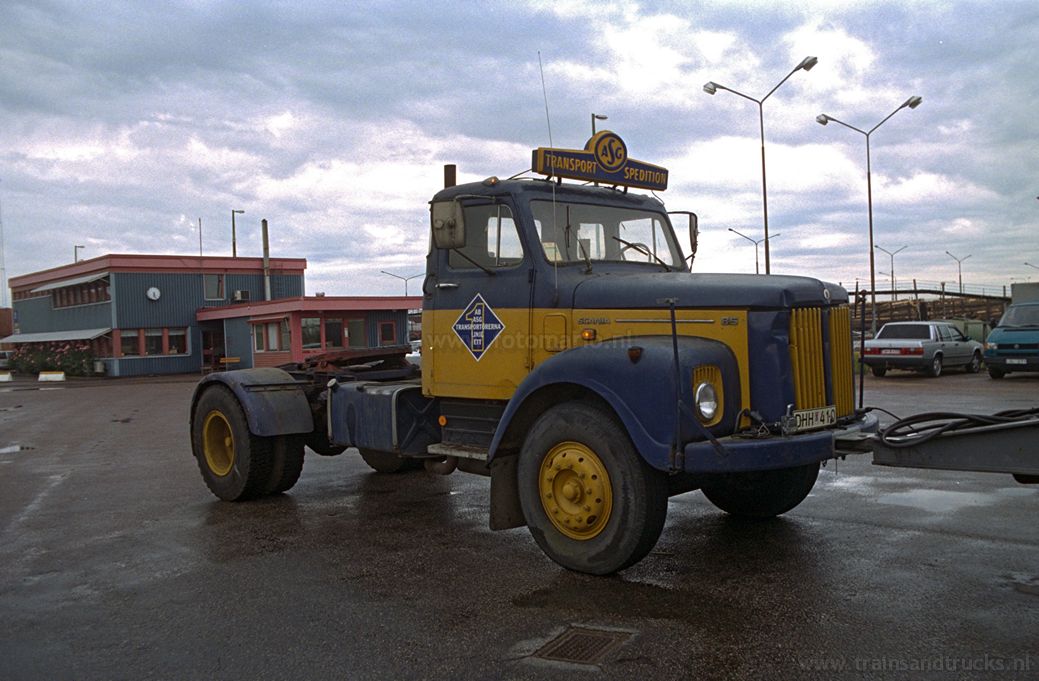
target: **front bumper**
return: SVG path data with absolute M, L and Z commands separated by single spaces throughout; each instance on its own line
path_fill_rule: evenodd
M 1019 371 L 1030 372 L 1039 372 L 1039 355 L 1033 356 L 1008 355 L 1004 356 L 997 356 L 985 355 L 984 359 L 986 366 L 1002 370 L 1006 372 L 1015 372 Z
M 835 457 L 835 440 L 839 436 L 857 433 L 876 433 L 879 427 L 878 417 L 870 413 L 859 420 L 843 427 L 790 436 L 780 436 L 765 438 L 745 438 L 732 436 L 717 439 L 725 453 L 717 451 L 710 441 L 698 442 L 687 444 L 684 449 L 684 472 L 696 474 L 746 472 L 790 468 L 818 462 Z

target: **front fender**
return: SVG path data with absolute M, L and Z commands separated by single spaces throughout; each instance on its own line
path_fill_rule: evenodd
M 499 423 L 489 450 L 488 464 L 493 460 L 513 421 L 536 396 L 553 387 L 577 386 L 598 396 L 612 408 L 628 433 L 636 449 L 651 466 L 661 470 L 669 470 L 676 420 L 674 353 L 670 335 L 618 339 L 571 349 L 554 356 L 534 369 L 521 384 L 510 401 Z M 692 369 L 699 365 L 709 364 L 718 366 L 722 373 L 724 385 L 724 417 L 711 431 L 716 435 L 731 433 L 736 420 L 740 392 L 738 368 L 732 352 L 721 342 L 700 338 L 680 337 L 678 341 L 681 372 L 680 397 L 683 406 L 680 433 L 682 443 L 704 439 L 703 431 L 698 427 L 690 410 L 693 403 Z M 636 362 L 632 360 L 628 350 L 636 347 L 642 350 Z
M 197 385 L 192 399 L 191 419 L 194 420 L 194 407 L 202 393 L 214 384 L 220 384 L 230 389 L 242 406 L 251 434 L 266 437 L 278 435 L 309 433 L 314 429 L 313 415 L 307 398 L 301 386 L 289 373 L 277 368 L 253 368 L 208 374 Z

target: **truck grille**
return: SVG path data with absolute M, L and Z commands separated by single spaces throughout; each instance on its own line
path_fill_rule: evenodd
M 850 311 L 846 305 L 832 308 L 797 308 L 791 312 L 790 341 L 790 354 L 794 377 L 795 403 L 797 409 L 809 409 L 835 405 L 838 417 L 850 414 L 854 411 L 853 392 Z

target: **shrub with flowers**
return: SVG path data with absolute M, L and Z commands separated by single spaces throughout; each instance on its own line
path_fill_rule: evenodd
M 17 372 L 36 373 L 43 371 L 62 371 L 71 376 L 89 376 L 92 368 L 92 355 L 89 342 L 83 341 L 57 341 L 53 342 L 20 344 L 14 351 L 11 361 L 13 367 Z

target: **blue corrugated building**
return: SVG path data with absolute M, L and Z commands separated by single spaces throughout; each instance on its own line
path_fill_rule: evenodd
M 72 347 L 89 351 L 95 369 L 114 377 L 206 371 L 230 364 L 236 367 L 265 366 L 301 360 L 304 355 L 338 348 L 404 344 L 408 339 L 407 310 L 420 307 L 420 298 L 390 297 L 386 298 L 305 296 L 305 258 L 270 258 L 265 271 L 263 258 L 112 254 L 9 279 L 17 333 L 0 340 L 20 348 L 54 349 Z

